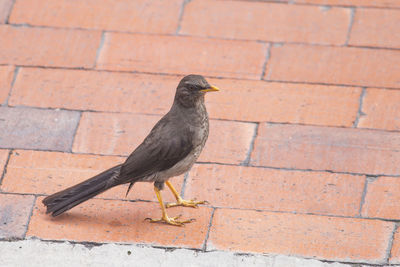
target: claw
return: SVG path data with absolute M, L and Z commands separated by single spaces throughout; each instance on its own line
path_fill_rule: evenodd
M 196 220 L 194 219 L 190 219 L 182 221 L 180 221 L 177 219 L 181 217 L 181 215 L 174 217 L 163 216 L 162 218 L 158 219 L 147 218 L 144 220 L 148 220 L 152 223 L 164 223 L 176 226 L 184 226 L 185 223 L 190 223 Z
M 179 197 L 176 203 L 170 203 L 166 204 L 166 208 L 168 208 L 178 206 L 190 207 L 197 208 L 199 204 L 209 204 L 209 202 L 205 201 L 186 200 L 184 200 L 180 198 Z
M 178 206 L 190 207 L 197 208 L 199 204 L 209 204 L 209 202 L 205 201 L 186 200 L 183 200 L 179 193 L 176 190 L 169 181 L 165 181 L 166 185 L 168 186 L 175 197 L 177 201 L 176 203 L 169 203 L 164 206 L 167 208 Z

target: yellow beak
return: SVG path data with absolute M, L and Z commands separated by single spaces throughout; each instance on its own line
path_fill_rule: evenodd
M 208 92 L 219 91 L 219 88 L 215 86 L 212 86 L 212 84 L 209 88 L 201 90 L 200 91 L 204 92 Z

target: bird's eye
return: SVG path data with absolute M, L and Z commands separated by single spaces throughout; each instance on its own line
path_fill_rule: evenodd
M 201 90 L 201 86 L 193 84 L 190 84 L 188 87 L 190 90 L 195 91 Z

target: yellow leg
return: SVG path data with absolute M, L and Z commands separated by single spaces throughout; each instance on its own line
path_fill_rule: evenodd
M 165 181 L 166 185 L 168 186 L 175 197 L 177 201 L 176 203 L 170 203 L 166 205 L 167 208 L 177 206 L 181 206 L 197 208 L 198 206 L 196 205 L 201 204 L 209 203 L 207 201 L 203 201 L 187 200 L 183 200 L 179 194 L 169 181 Z
M 193 221 L 195 219 L 191 219 L 182 221 L 176 220 L 181 216 L 173 217 L 168 217 L 167 212 L 166 214 L 166 209 L 162 200 L 161 194 L 159 189 L 158 188 L 154 186 L 154 190 L 155 192 L 161 207 L 162 213 L 162 215 L 161 219 L 156 219 L 146 218 L 146 219 L 151 221 L 149 222 L 162 222 L 168 224 L 177 226 L 181 226 L 185 224 L 185 223 L 189 223 Z

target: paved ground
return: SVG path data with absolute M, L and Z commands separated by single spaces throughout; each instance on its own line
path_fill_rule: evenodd
M 221 264 L 263 264 L 270 266 L 331 266 L 330 262 L 385 265 L 400 263 L 400 75 L 400 0 L 292 0 L 288 1 L 126 0 L 0 0 L 0 239 L 0 254 L 24 248 L 14 263 L 18 263 L 32 251 L 40 255 L 63 252 L 68 259 L 87 264 L 88 256 L 108 253 L 126 258 L 128 245 L 136 260 L 148 252 L 166 265 L 174 263 L 168 253 L 200 265 L 215 259 L 224 259 Z M 172 180 L 187 198 L 207 199 L 210 203 L 197 209 L 172 208 L 169 214 L 197 218 L 194 223 L 181 228 L 147 223 L 143 218 L 159 216 L 160 211 L 150 184 L 136 184 L 127 199 L 125 195 L 126 187 L 115 188 L 55 219 L 46 216 L 41 201 L 45 196 L 87 178 L 123 160 L 142 140 L 154 124 L 170 107 L 179 78 L 188 73 L 203 74 L 222 91 L 206 96 L 211 122 L 211 133 L 205 150 L 190 173 Z M 85 244 L 107 244 L 90 251 L 83 246 L 49 242 L 61 240 Z M 164 191 L 165 200 L 174 200 L 169 192 Z M 67 254 L 78 246 L 80 254 Z M 0 259 L 12 265 L 8 256 Z M 164 248 L 176 248 L 172 253 Z

